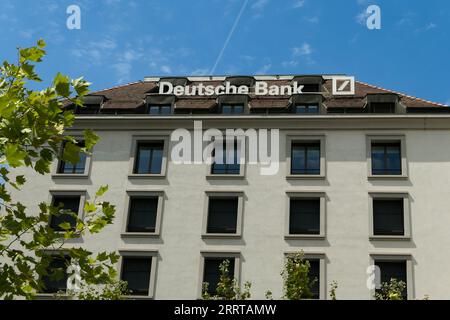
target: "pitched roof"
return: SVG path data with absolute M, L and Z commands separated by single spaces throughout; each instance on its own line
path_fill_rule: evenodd
M 408 108 L 436 108 L 449 107 L 443 104 L 436 103 L 390 90 L 368 84 L 358 81 L 355 82 L 355 94 L 351 96 L 335 96 L 331 95 L 332 80 L 327 78 L 324 82 L 323 103 L 328 108 L 363 108 L 366 104 L 366 96 L 372 94 L 396 94 L 399 98 L 399 102 Z M 150 93 L 158 93 L 158 80 L 153 81 L 139 81 L 94 92 L 90 95 L 103 95 L 106 99 L 101 109 L 135 109 L 144 106 L 146 95 Z M 175 104 L 175 109 L 208 109 L 216 105 L 217 96 L 181 96 L 177 97 Z M 250 108 L 283 108 L 289 105 L 289 96 L 256 96 L 252 91 L 249 95 L 249 102 Z M 197 79 L 195 77 L 190 81 L 190 85 L 198 85 L 200 84 L 218 86 L 224 81 L 215 79 L 209 80 L 205 77 Z M 291 79 L 269 79 L 264 81 L 271 85 L 290 85 Z

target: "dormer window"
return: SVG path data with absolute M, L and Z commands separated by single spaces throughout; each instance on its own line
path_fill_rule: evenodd
M 302 84 L 303 86 L 302 92 L 305 93 L 314 93 L 322 91 L 320 89 L 320 88 L 319 84 L 310 83 L 308 84 Z
M 319 112 L 319 106 L 316 104 L 298 104 L 294 106 L 293 112 L 296 114 L 306 114 L 304 115 L 313 114 L 318 114 Z
M 165 104 L 167 105 L 149 105 L 148 108 L 148 113 L 151 115 L 170 115 L 172 112 L 172 106 L 169 104 Z
M 366 112 L 370 113 L 381 114 L 393 114 L 401 112 L 399 106 L 401 106 L 398 95 L 389 93 L 383 93 L 379 94 L 367 94 L 366 99 L 367 104 L 366 108 Z
M 77 106 L 74 113 L 78 114 L 97 114 L 100 110 L 103 104 L 106 99 L 104 96 L 88 95 L 83 98 L 83 107 Z
M 242 104 L 237 104 L 233 105 L 229 104 L 225 104 L 221 106 L 221 113 L 224 114 L 231 114 L 229 115 L 236 114 L 243 114 L 244 112 L 244 105 Z
M 322 87 L 324 80 L 322 76 L 297 76 L 292 79 L 292 82 L 296 82 L 299 86 L 302 85 L 303 87 L 302 92 L 305 93 L 318 93 L 322 92 Z

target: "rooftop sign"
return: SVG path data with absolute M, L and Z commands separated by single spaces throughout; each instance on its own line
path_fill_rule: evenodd
M 159 84 L 159 94 L 163 94 L 179 96 L 209 96 L 218 95 L 241 94 L 250 94 L 250 87 L 245 85 L 238 86 L 233 85 L 229 82 L 215 86 L 201 83 L 197 85 L 189 85 L 183 86 L 179 85 L 175 86 L 169 82 L 161 81 Z M 276 96 L 283 95 L 281 96 L 289 95 L 302 94 L 303 85 L 298 85 L 297 81 L 289 85 L 268 85 L 268 83 L 264 81 L 256 81 L 254 87 L 254 94 L 264 96 Z

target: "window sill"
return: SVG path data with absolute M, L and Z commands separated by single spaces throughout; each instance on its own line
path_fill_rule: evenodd
M 216 180 L 239 179 L 245 179 L 245 176 L 242 174 L 208 174 L 207 176 L 206 174 L 206 179 Z
M 383 180 L 387 179 L 400 180 L 407 180 L 408 178 L 408 176 L 406 175 L 369 175 L 368 178 L 368 180 Z
M 313 175 L 309 174 L 301 175 L 293 175 L 291 174 L 286 176 L 286 179 L 291 180 L 323 180 L 325 179 L 325 175 Z
M 166 178 L 166 175 L 164 174 L 129 174 L 128 177 L 130 179 L 162 179 Z
M 122 299 L 127 300 L 153 300 L 153 298 L 152 296 L 130 295 L 124 295 L 123 294 Z
M 122 232 L 121 234 L 121 238 L 159 238 L 160 236 L 160 234 L 159 233 L 155 233 L 137 232 Z
M 285 240 L 325 240 L 326 236 L 322 234 L 316 235 L 294 235 L 290 234 L 284 236 Z
M 201 238 L 202 237 L 204 239 L 239 239 L 243 236 L 240 234 L 231 234 L 213 233 L 215 234 L 212 233 L 208 234 L 202 234 Z
M 57 298 L 56 297 L 57 293 L 38 293 L 35 295 L 35 299 L 38 300 L 56 300 Z M 61 294 L 61 295 L 57 297 L 59 298 L 57 299 L 67 300 L 69 299 L 69 296 L 65 294 Z
M 385 235 L 387 236 L 381 235 L 377 236 L 371 235 L 369 238 L 370 241 L 410 241 L 412 237 L 408 236 L 395 236 Z
M 86 173 L 87 174 L 66 174 L 60 173 L 62 174 L 52 174 L 51 177 L 53 179 L 86 179 L 90 176 Z

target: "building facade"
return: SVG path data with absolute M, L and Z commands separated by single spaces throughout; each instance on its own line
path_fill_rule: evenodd
M 93 93 L 85 99 L 85 108 L 77 108 L 77 121 L 69 133 L 77 137 L 86 128 L 93 129 L 101 138 L 88 157 L 80 159 L 80 164 L 54 163 L 51 176 L 44 176 L 25 170 L 29 182 L 14 197 L 31 209 L 44 200 L 59 203 L 82 215 L 83 200 L 93 198 L 99 185 L 110 185 L 104 198 L 117 206 L 115 222 L 98 235 L 70 241 L 67 245 L 82 246 L 93 251 L 118 251 L 122 257 L 117 267 L 122 278 L 128 281 L 134 297 L 161 299 L 198 299 L 201 294 L 202 282 L 217 282 L 218 264 L 225 259 L 230 260 L 230 270 L 241 284 L 250 280 L 252 298 L 263 299 L 266 291 L 271 290 L 275 299 L 283 296 L 280 272 L 288 254 L 303 250 L 311 265 L 310 275 L 317 279 L 313 292 L 315 298 L 327 299 L 331 281 L 338 281 L 338 299 L 373 299 L 374 290 L 370 287 L 373 264 L 379 267 L 381 282 L 396 278 L 407 283 L 406 297 L 417 300 L 428 294 L 433 299 L 450 299 L 450 278 L 445 267 L 450 261 L 445 252 L 450 245 L 450 116 L 448 107 L 356 81 L 354 94 L 332 95 L 333 76 L 306 76 L 147 78 L 143 81 Z M 261 174 L 262 163 L 242 163 L 250 152 L 248 143 L 240 155 L 225 163 L 176 163 L 171 156 L 177 142 L 171 140 L 172 131 L 182 128 L 193 134 L 195 121 L 200 121 L 203 129 L 279 129 L 279 170 L 272 174 Z M 215 88 L 226 83 L 249 88 L 249 92 L 203 95 L 180 91 L 178 95 L 159 92 L 161 81 L 177 86 L 210 85 Z M 303 86 L 302 93 L 255 95 L 254 88 L 256 80 L 275 86 L 289 85 L 295 82 Z M 56 229 L 61 221 L 50 221 Z

